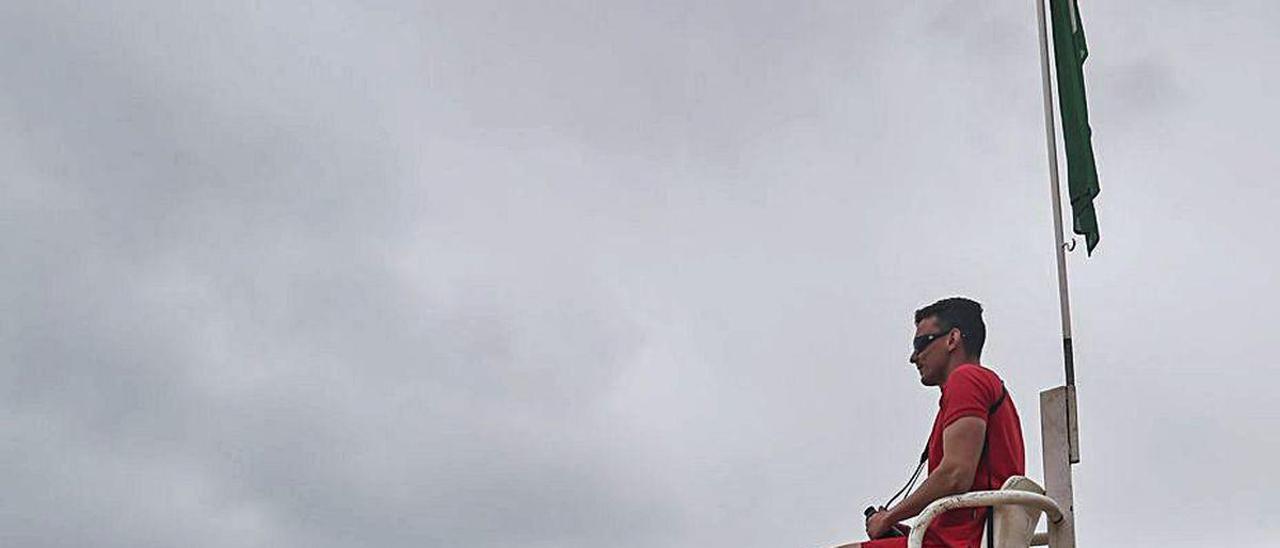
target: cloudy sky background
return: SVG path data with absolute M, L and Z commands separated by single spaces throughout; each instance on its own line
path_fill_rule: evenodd
M 637 1 L 91 2 L 0 2 L 0 440 L 0 544 L 31 547 L 116 546 L 807 547 L 860 538 L 860 509 L 892 493 L 909 474 L 937 401 L 906 364 L 912 310 L 939 297 L 962 293 L 983 300 L 991 333 L 984 358 L 1004 376 L 1025 421 L 1030 475 L 1041 477 L 1037 391 L 1062 383 L 1034 11 L 1032 2 L 645 2 Z M 1081 2 L 1092 55 L 1086 71 L 1103 192 L 1098 204 L 1103 240 L 1094 257 L 1069 256 L 1076 323 L 1082 455 L 1075 477 L 1081 546 L 1273 546 L 1280 542 L 1280 478 L 1269 472 L 1280 420 L 1275 392 L 1276 210 L 1280 7 L 1272 1 Z

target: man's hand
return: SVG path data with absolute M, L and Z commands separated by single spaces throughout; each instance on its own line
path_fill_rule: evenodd
M 890 520 L 889 512 L 882 507 L 879 511 L 867 518 L 866 525 L 866 531 L 869 539 L 873 540 L 883 537 L 896 523 Z

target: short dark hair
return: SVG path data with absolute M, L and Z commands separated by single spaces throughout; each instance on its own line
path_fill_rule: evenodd
M 915 321 L 916 325 L 928 317 L 936 317 L 942 329 L 948 331 L 954 327 L 959 330 L 969 356 L 976 359 L 980 357 L 985 342 L 986 330 L 982 315 L 983 310 L 981 304 L 973 300 L 962 297 L 954 297 L 941 300 L 915 311 Z

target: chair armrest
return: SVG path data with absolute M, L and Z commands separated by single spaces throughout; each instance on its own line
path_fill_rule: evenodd
M 1063 521 L 1063 515 L 1057 503 L 1047 496 L 1025 491 L 999 490 L 997 491 L 977 491 L 941 498 L 928 505 L 921 513 L 911 531 L 907 544 L 907 548 L 921 548 L 926 530 L 934 518 L 947 511 L 962 508 L 1004 505 L 1017 505 L 1031 507 L 1045 512 L 1051 528 Z

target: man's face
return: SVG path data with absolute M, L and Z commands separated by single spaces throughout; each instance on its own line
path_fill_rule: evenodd
M 944 382 L 950 352 L 956 344 L 954 340 L 959 334 L 953 329 L 945 331 L 940 328 L 936 317 L 929 317 L 920 321 L 916 326 L 915 337 L 925 345 L 918 351 L 914 349 L 909 361 L 916 366 L 921 378 L 922 384 L 928 386 L 938 386 Z

